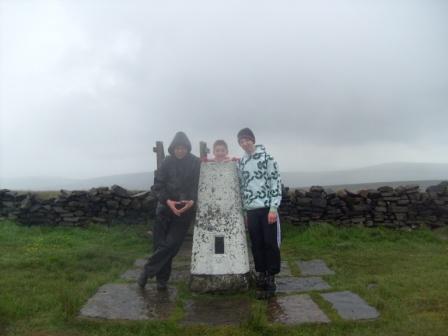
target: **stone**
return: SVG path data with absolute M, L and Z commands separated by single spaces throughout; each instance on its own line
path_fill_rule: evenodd
M 273 322 L 292 325 L 307 323 L 330 323 L 329 319 L 325 314 L 311 298 L 308 294 L 303 294 L 301 295 L 293 295 L 273 298 L 269 301 L 267 310 L 268 312 L 268 319 Z
M 111 190 L 112 194 L 123 197 L 128 197 L 128 191 L 120 186 L 118 185 L 113 185 L 111 188 Z
M 280 273 L 277 274 L 278 277 L 281 277 L 292 276 L 291 269 L 290 271 L 289 265 L 287 261 L 281 261 L 281 266 Z
M 135 260 L 134 265 L 136 267 L 143 268 L 147 261 L 147 258 L 143 258 Z
M 100 287 L 95 295 L 89 299 L 85 306 L 81 310 L 79 316 L 83 318 L 129 320 L 158 320 L 168 318 L 175 307 L 176 292 L 174 288 L 169 287 L 167 292 L 157 292 L 153 286 L 147 286 L 148 288 L 143 291 L 139 289 L 136 285 L 124 284 L 107 284 Z
M 215 326 L 220 325 L 238 325 L 242 322 L 249 319 L 251 310 L 251 302 L 248 298 L 242 297 L 226 297 L 214 296 L 212 297 L 197 297 L 187 301 L 185 305 L 185 317 L 181 324 L 188 325 L 195 325 L 199 324 Z
M 280 293 L 305 292 L 312 291 L 327 290 L 331 288 L 322 278 L 318 277 L 276 277 L 277 288 L 277 292 Z
M 298 261 L 298 265 L 300 270 L 300 274 L 303 276 L 316 276 L 329 275 L 333 275 L 334 273 L 335 272 L 330 269 L 329 269 L 324 261 L 319 259 L 314 259 L 316 260 L 302 261 Z
M 370 306 L 361 298 L 356 294 L 349 291 L 340 291 L 342 292 L 325 293 L 321 294 L 322 297 L 333 305 L 333 307 L 344 320 L 349 320 L 375 319 L 379 317 L 378 311 L 374 308 Z
M 191 273 L 190 290 L 200 292 L 223 292 L 248 290 L 249 263 L 247 243 L 237 170 L 235 162 L 222 163 L 204 162 L 201 166 L 198 190 L 198 207 L 194 227 L 191 263 Z

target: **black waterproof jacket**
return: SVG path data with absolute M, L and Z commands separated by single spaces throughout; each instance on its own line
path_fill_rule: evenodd
M 185 200 L 193 200 L 196 204 L 199 179 L 200 167 L 200 161 L 198 157 L 190 153 L 191 149 L 191 145 L 186 135 L 182 132 L 178 132 L 175 137 L 168 150 L 171 155 L 167 156 L 163 162 L 160 168 L 156 171 L 152 190 L 161 204 L 166 205 L 166 201 L 169 199 L 176 201 Z M 188 153 L 184 158 L 179 159 L 174 156 L 174 147 L 179 144 L 187 147 Z

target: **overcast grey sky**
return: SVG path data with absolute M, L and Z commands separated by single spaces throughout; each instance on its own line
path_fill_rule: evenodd
M 448 1 L 377 0 L 241 1 L 114 1 L 110 0 L 44 1 L 28 1 L 0 0 L 0 177 L 38 176 L 87 177 L 148 171 L 156 167 L 152 148 L 156 140 L 163 140 L 167 145 L 177 130 L 184 130 L 189 136 L 196 152 L 201 139 L 211 144 L 217 137 L 228 140 L 233 155 L 242 155 L 234 137 L 240 128 L 248 126 L 275 157 L 283 171 L 331 170 L 358 167 L 393 161 L 429 162 L 448 163 Z

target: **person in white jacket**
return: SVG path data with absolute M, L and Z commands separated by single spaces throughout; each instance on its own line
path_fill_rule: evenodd
M 245 210 L 253 255 L 257 274 L 257 296 L 262 299 L 272 297 L 276 292 L 275 275 L 279 273 L 281 261 L 280 252 L 280 226 L 277 209 L 280 205 L 282 197 L 281 182 L 278 165 L 272 156 L 267 153 L 265 147 L 261 145 L 255 145 L 255 136 L 249 128 L 243 128 L 238 134 L 238 142 L 245 153 L 238 163 L 243 209 Z

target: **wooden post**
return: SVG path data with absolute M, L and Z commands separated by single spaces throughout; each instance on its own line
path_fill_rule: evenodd
M 200 143 L 200 159 L 205 161 L 207 160 L 207 156 L 210 151 L 207 147 L 207 146 L 206 142 L 202 141 Z
M 159 169 L 165 157 L 164 147 L 163 146 L 163 142 L 161 141 L 156 141 L 156 145 L 157 146 L 153 147 L 153 152 L 156 153 L 157 165 L 157 169 Z

